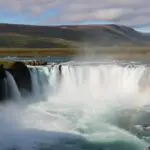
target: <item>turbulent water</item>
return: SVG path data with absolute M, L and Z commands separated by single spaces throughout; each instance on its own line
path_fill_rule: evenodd
M 14 95 L 14 100 L 9 100 L 4 104 L 0 104 L 0 150 L 143 150 L 149 146 L 150 130 L 148 126 L 150 123 L 150 78 L 149 67 L 145 65 L 126 64 L 114 63 L 103 63 L 99 62 L 95 63 L 75 63 L 69 63 L 61 64 L 61 70 L 59 69 L 60 65 L 53 65 L 34 67 L 28 66 L 32 77 L 32 85 L 34 88 L 33 94 L 26 99 L 14 101 L 20 97 L 16 88 L 13 92 L 18 93 Z M 11 86 L 15 86 L 13 81 L 9 74 L 9 83 L 11 80 Z

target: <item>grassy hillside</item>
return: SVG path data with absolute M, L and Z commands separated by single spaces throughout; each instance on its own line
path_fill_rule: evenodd
M 0 47 L 7 48 L 54 48 L 58 47 L 61 48 L 66 48 L 70 47 L 72 43 L 68 41 L 59 39 L 48 38 L 42 37 L 36 37 L 28 36 L 13 34 L 0 34 Z
M 112 46 L 116 45 L 121 46 L 149 46 L 150 44 L 150 37 L 149 35 L 145 35 L 130 28 L 129 27 L 113 25 L 92 25 L 70 26 L 38 26 L 20 25 L 4 24 L 0 24 L 0 48 L 72 48 L 79 47 L 86 44 L 97 46 Z

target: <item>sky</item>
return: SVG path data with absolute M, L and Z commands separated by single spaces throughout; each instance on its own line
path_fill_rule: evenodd
M 125 25 L 133 28 L 139 31 L 146 32 L 150 32 L 150 0 L 0 0 L 0 23 L 26 24 L 37 25 L 61 25 L 84 24 L 112 24 Z

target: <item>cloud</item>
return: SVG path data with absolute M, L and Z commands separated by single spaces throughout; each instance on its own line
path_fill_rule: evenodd
M 29 17 L 36 17 L 43 14 L 47 11 L 50 11 L 55 9 L 59 11 L 58 12 L 56 16 L 51 18 L 51 17 L 47 18 L 49 21 L 50 19 L 49 24 L 53 23 L 77 23 L 85 21 L 109 21 L 113 22 L 117 24 L 121 24 L 131 26 L 135 26 L 146 25 L 150 23 L 150 0 L 25 0 L 1 0 L 0 3 L 0 8 L 4 8 L 8 11 L 14 13 L 23 13 Z M 48 20 L 46 21 L 48 25 Z

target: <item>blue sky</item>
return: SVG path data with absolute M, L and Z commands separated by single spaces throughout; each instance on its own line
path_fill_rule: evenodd
M 24 24 L 41 25 L 58 25 L 65 24 L 63 25 L 70 24 L 112 24 L 112 23 L 120 25 L 124 25 L 135 28 L 137 30 L 144 32 L 150 32 L 150 0 L 91 0 L 35 0 L 0 0 L 0 22 L 3 23 Z
M 136 30 L 141 32 L 148 33 L 146 32 L 150 33 L 150 26 L 147 27 L 135 28 Z

